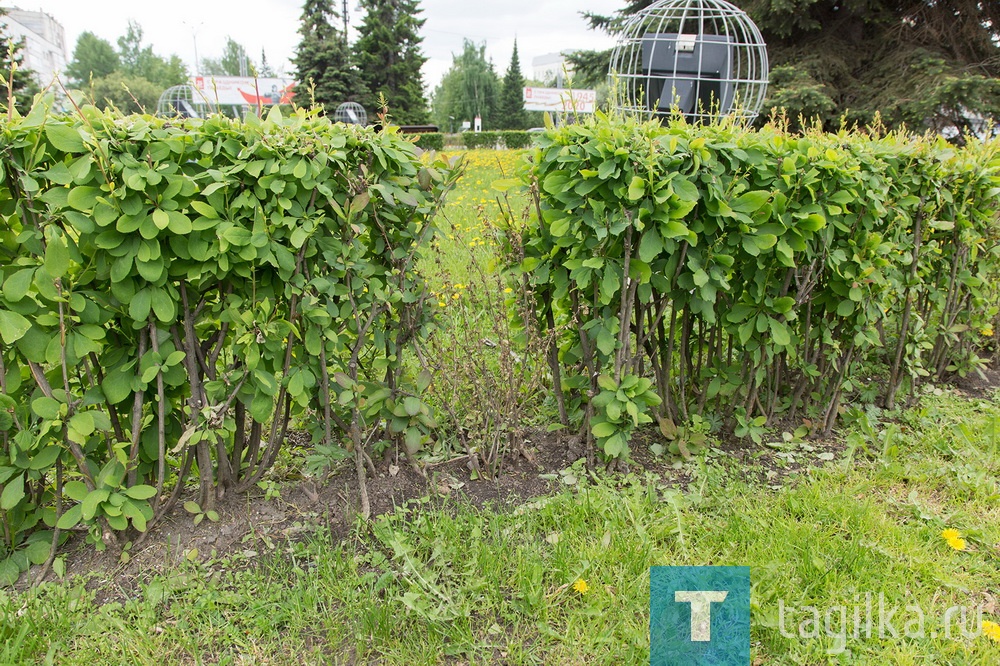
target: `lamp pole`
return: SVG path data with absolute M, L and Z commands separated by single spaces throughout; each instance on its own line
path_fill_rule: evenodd
M 182 23 L 190 29 L 192 33 L 193 43 L 194 48 L 195 70 L 196 76 L 200 76 L 200 62 L 198 57 L 197 44 L 197 31 L 204 25 L 203 21 L 196 24 L 183 21 Z

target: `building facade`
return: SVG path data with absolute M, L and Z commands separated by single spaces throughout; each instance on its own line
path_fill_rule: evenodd
M 41 11 L 33 11 L 16 8 L 6 8 L 7 15 L 0 20 L 6 23 L 8 35 L 15 40 L 24 39 L 24 47 L 21 53 L 23 57 L 23 67 L 33 72 L 40 87 L 47 87 L 57 75 L 61 76 L 67 65 L 65 42 L 65 32 L 63 26 L 50 15 Z

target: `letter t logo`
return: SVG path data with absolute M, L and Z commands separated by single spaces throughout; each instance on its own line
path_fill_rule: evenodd
M 675 591 L 674 598 L 677 603 L 691 603 L 691 640 L 697 642 L 707 642 L 711 640 L 711 603 L 721 603 L 728 597 L 728 591 Z

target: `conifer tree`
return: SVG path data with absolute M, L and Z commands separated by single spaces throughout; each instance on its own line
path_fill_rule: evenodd
M 521 130 L 528 128 L 528 117 L 524 107 L 523 94 L 524 80 L 520 65 L 517 44 L 515 39 L 511 60 L 503 81 L 499 99 L 497 124 L 499 129 L 514 130 Z
M 428 117 L 427 104 L 423 91 L 421 68 L 427 59 L 421 52 L 422 37 L 417 33 L 426 20 L 417 17 L 421 12 L 417 0 L 361 0 L 361 7 L 367 12 L 359 29 L 360 35 L 353 48 L 361 79 L 367 91 L 361 104 L 371 111 L 377 108 L 378 94 L 383 94 L 387 100 L 391 119 L 400 124 L 424 124 Z
M 973 129 L 984 119 L 1000 120 L 1000 2 L 977 0 L 868 0 L 861 2 L 833 0 L 731 0 L 750 15 L 761 30 L 768 49 L 772 73 L 764 113 L 772 107 L 784 108 L 793 124 L 800 114 L 807 118 L 818 117 L 830 129 L 838 127 L 841 118 L 867 124 L 878 114 L 887 126 L 906 124 L 910 129 L 952 132 Z M 611 53 L 577 52 L 570 57 L 578 74 L 590 84 L 603 79 Z M 625 8 L 610 16 L 584 14 L 594 27 L 614 34 L 620 30 L 623 20 L 653 3 L 649 0 L 627 0 Z
M 332 113 L 340 103 L 359 100 L 365 93 L 356 69 L 353 65 L 345 34 L 335 26 L 339 17 L 331 0 L 305 0 L 299 31 L 301 37 L 294 60 L 297 69 L 298 91 L 297 99 L 303 103 L 309 103 L 309 90 L 312 89 L 315 102 L 324 106 L 328 113 Z

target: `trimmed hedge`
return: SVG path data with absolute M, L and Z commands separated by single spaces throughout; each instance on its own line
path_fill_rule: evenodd
M 523 131 L 485 131 L 483 132 L 465 132 L 461 134 L 462 140 L 466 148 L 471 149 L 483 148 L 490 149 L 522 149 L 530 146 L 534 138 L 533 134 Z
M 419 395 L 427 380 L 411 384 L 402 373 L 402 349 L 422 333 L 431 313 L 415 263 L 436 232 L 432 218 L 456 172 L 446 163 L 422 164 L 409 141 L 394 131 L 339 125 L 301 110 L 287 119 L 275 107 L 263 121 L 249 115 L 245 123 L 220 116 L 186 121 L 119 115 L 84 106 L 79 117 L 52 117 L 40 103 L 27 116 L 4 123 L 0 137 L 2 291 L 0 295 L 0 438 L 0 516 L 5 526 L 0 547 L 0 580 L 11 580 L 30 563 L 49 559 L 64 530 L 86 529 L 97 545 L 129 526 L 141 532 L 167 511 L 193 473 L 200 484 L 199 508 L 208 512 L 217 496 L 251 488 L 275 460 L 292 418 L 309 427 L 324 456 L 345 456 L 349 441 L 363 473 L 364 432 L 380 426 L 411 454 L 422 444 L 431 421 Z
M 985 363 L 977 352 L 991 336 L 998 309 L 1000 142 L 970 144 L 960 149 L 940 139 L 891 134 L 880 138 L 853 133 L 792 135 L 770 128 L 754 132 L 730 126 L 662 125 L 600 114 L 583 122 L 546 131 L 526 163 L 524 177 L 540 211 L 519 234 L 510 266 L 535 290 L 537 324 L 558 336 L 550 358 L 565 421 L 579 413 L 588 437 L 606 456 L 627 457 L 630 435 L 641 423 L 657 421 L 677 452 L 689 451 L 703 423 L 725 424 L 739 435 L 760 439 L 765 426 L 778 418 L 807 423 L 807 430 L 830 431 L 847 395 L 861 391 L 891 407 L 900 393 L 912 393 L 920 382 L 952 372 L 973 373 Z
M 434 150 L 439 151 L 444 148 L 444 134 L 437 132 L 430 132 L 411 135 L 414 139 L 414 145 L 424 150 Z

